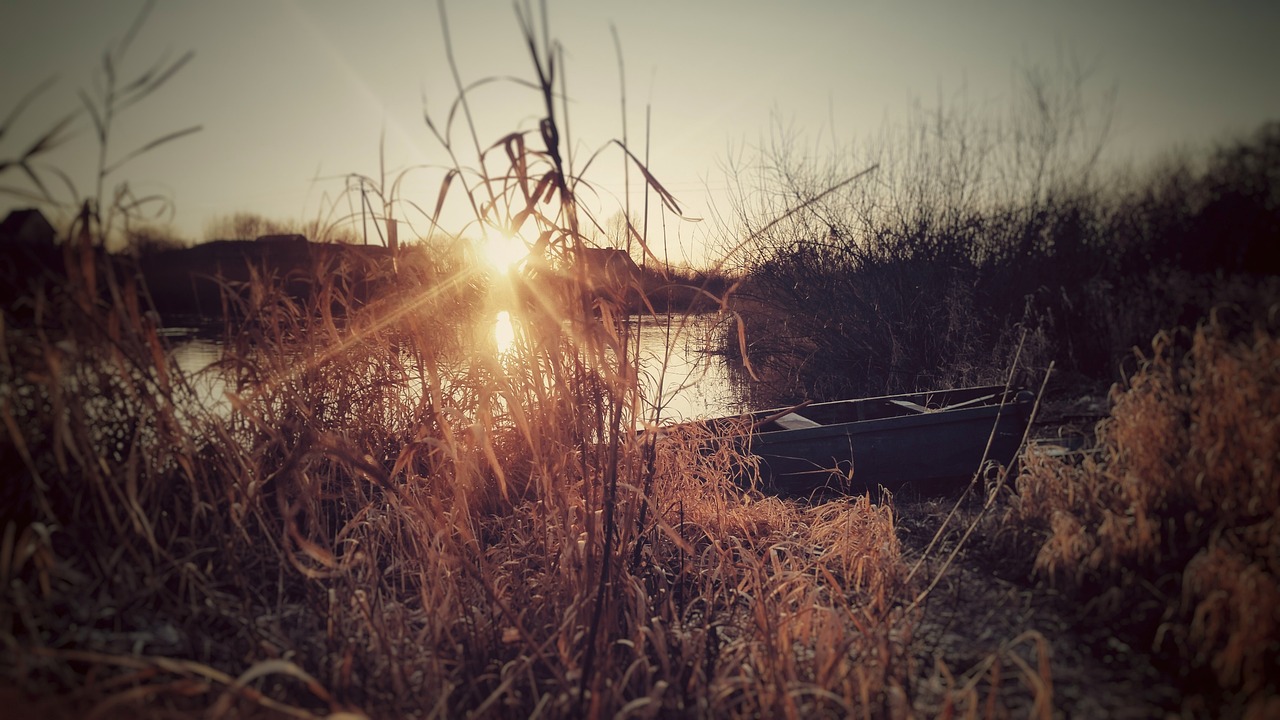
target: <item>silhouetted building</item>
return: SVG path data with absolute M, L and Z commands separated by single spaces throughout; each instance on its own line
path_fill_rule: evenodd
M 580 247 L 576 252 L 577 263 L 582 265 L 584 269 L 583 278 L 587 291 L 599 297 L 603 297 L 617 301 L 623 301 L 634 292 L 643 290 L 643 273 L 627 251 L 615 248 Z

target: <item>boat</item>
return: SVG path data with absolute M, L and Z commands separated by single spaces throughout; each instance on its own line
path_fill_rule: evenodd
M 739 449 L 758 459 L 758 473 L 746 472 L 750 481 L 759 480 L 764 490 L 783 495 L 805 495 L 821 491 L 857 493 L 910 486 L 926 491 L 971 478 L 988 462 L 1010 465 L 1021 447 L 1035 396 L 1029 391 L 996 385 L 797 405 L 707 421 L 714 436 L 733 441 Z

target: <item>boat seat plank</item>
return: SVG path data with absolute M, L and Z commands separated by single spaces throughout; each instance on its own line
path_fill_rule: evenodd
M 911 410 L 918 413 L 925 413 L 929 412 L 929 409 L 916 403 L 905 400 L 897 399 L 891 399 L 890 402 L 901 407 Z
M 792 411 L 774 420 L 777 424 L 788 430 L 796 430 L 821 426 L 821 424 Z
M 997 395 L 993 393 L 954 404 L 946 407 L 945 410 L 952 410 L 962 408 L 967 406 L 981 404 L 996 398 Z

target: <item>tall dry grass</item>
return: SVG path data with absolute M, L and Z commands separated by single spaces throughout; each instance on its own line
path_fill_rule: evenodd
M 1258 718 L 1276 713 L 1278 696 L 1274 670 L 1280 658 L 1280 459 L 1280 344 L 1273 324 L 1234 327 L 1224 309 L 1193 330 L 1159 335 L 1126 387 L 1114 390 L 1112 416 L 1098 426 L 1098 451 L 1077 463 L 1029 452 L 1008 523 L 1043 532 L 1034 567 L 1054 581 L 1071 589 L 1096 612 L 1115 621 L 1120 631 L 1136 635 L 1181 674 L 1191 703 L 1203 701 L 1202 712 L 1224 703 Z
M 103 225 L 86 216 L 72 232 L 97 241 L 65 244 L 63 263 L 4 310 L 0 382 L 4 498 L 0 508 L 0 688 L 14 712 L 88 717 L 284 715 L 547 717 L 863 717 L 905 714 L 909 620 L 894 603 L 904 579 L 891 510 L 856 499 L 810 508 L 745 491 L 733 482 L 745 460 L 726 451 L 708 452 L 703 438 L 643 434 L 632 346 L 616 306 L 581 292 L 535 294 L 510 312 L 519 320 L 515 344 L 503 354 L 489 343 L 488 309 L 474 306 L 479 270 L 392 262 L 355 265 L 333 254 L 287 279 L 255 271 L 246 282 L 225 284 L 228 330 L 215 368 L 230 389 L 221 405 L 202 405 L 195 378 L 177 366 L 133 271 L 97 250 Z M 560 148 L 559 55 L 522 14 L 546 114 L 537 131 L 501 138 L 503 170 L 459 166 L 451 174 L 476 208 L 480 227 L 516 229 L 528 220 L 550 263 L 570 262 L 592 220 L 574 200 L 580 182 Z M 355 299 L 356 278 L 380 291 Z
M 891 512 L 860 500 L 809 509 L 741 491 L 732 481 L 740 459 L 699 453 L 697 442 L 670 439 L 649 447 L 632 434 L 608 435 L 613 390 L 569 338 L 527 343 L 504 361 L 471 346 L 451 355 L 425 318 L 443 316 L 447 296 L 390 296 L 334 322 L 324 302 L 306 308 L 262 278 L 236 299 L 252 306 L 220 362 L 235 388 L 222 411 L 203 409 L 145 315 L 134 312 L 123 290 L 120 304 L 86 300 L 75 283 L 97 282 L 74 275 L 54 296 L 31 299 L 47 308 L 41 327 L 5 326 L 3 417 L 7 463 L 3 553 L 4 683 L 27 705 L 66 714 L 162 714 L 207 709 L 249 714 L 254 706 L 300 715 L 355 710 L 376 714 L 559 716 L 620 713 L 719 716 L 879 713 L 908 670 L 889 620 L 900 573 Z M 616 482 L 611 526 L 604 506 Z

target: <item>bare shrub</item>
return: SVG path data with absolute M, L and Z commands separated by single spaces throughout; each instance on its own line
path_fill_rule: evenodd
M 906 391 L 1002 380 L 1024 330 L 1037 339 L 1064 337 L 1080 345 L 1079 364 L 1097 363 L 1095 304 L 1059 291 L 1081 287 L 1096 274 L 1103 216 L 1095 165 L 1106 134 L 1107 107 L 1090 109 L 1082 73 L 1069 67 L 1056 74 L 1028 70 L 1018 96 L 1024 101 L 1003 113 L 978 114 L 966 107 L 915 108 L 906 125 L 861 148 L 806 148 L 779 127 L 762 150 L 758 167 L 741 167 L 736 209 L 744 237 L 733 247 L 747 274 L 734 297 L 747 322 L 748 357 L 767 377 L 756 387 L 763 403 Z M 1023 352 L 1028 370 L 1037 375 L 1053 358 L 1055 347 L 1035 341 Z M 855 171 L 873 168 L 862 178 Z
M 779 127 L 760 150 L 758 163 L 736 163 L 738 235 L 729 243 L 745 277 L 732 298 L 747 323 L 745 354 L 763 381 L 752 386 L 762 404 L 917 390 L 999 379 L 1023 331 L 1033 339 L 1023 355 L 1033 377 L 1052 361 L 1071 379 L 1111 383 L 1131 346 L 1145 342 L 1162 328 L 1195 324 L 1215 304 L 1234 303 L 1259 316 L 1280 297 L 1274 274 L 1280 264 L 1273 239 L 1280 224 L 1280 133 L 1274 123 L 1210 151 L 1165 162 L 1144 172 L 1101 171 L 1110 101 L 1091 101 L 1084 75 L 1070 69 L 1058 74 L 1030 70 L 1008 113 L 982 114 L 963 106 L 916 109 L 904 126 L 863 147 L 807 147 Z M 732 337 L 724 345 L 728 355 L 740 353 Z M 845 181 L 867 167 L 875 170 L 851 183 Z

